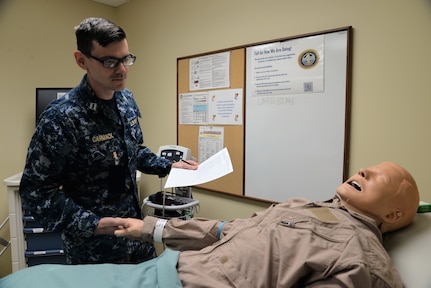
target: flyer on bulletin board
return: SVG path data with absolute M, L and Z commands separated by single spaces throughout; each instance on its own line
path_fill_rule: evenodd
M 249 48 L 249 53 L 250 57 L 249 61 L 251 74 L 248 80 L 251 89 L 250 93 L 251 97 L 282 95 L 323 92 L 324 88 L 324 35 L 318 35 L 301 39 L 297 39 L 260 45 Z
M 216 125 L 216 124 L 223 125 L 242 125 L 243 121 L 242 113 L 243 93 L 243 89 L 228 89 L 226 90 L 213 90 L 209 92 L 209 120 L 209 124 Z
M 243 91 L 242 87 L 237 89 L 232 89 L 214 90 L 202 92 L 181 93 L 178 97 L 178 120 L 181 125 L 197 125 L 201 124 L 218 125 L 242 125 L 243 121 Z
M 198 153 L 198 161 L 201 163 L 205 161 L 212 156 L 222 149 L 223 149 L 224 145 L 224 127 L 218 126 L 199 126 Z
M 190 76 L 189 91 L 223 88 L 230 87 L 230 52 L 224 52 L 220 53 L 198 57 L 191 59 L 189 63 Z

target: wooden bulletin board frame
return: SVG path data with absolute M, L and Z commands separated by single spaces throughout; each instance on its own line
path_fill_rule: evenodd
M 289 187 L 280 187 L 278 180 L 283 179 L 284 175 L 279 173 L 273 173 L 278 181 L 274 181 L 271 171 L 278 172 L 294 168 L 299 163 L 292 163 L 288 156 L 281 155 L 272 149 L 270 144 L 279 141 L 276 133 L 267 137 L 264 142 L 256 144 L 262 149 L 266 156 L 253 163 L 248 159 L 254 159 L 249 155 L 256 155 L 256 151 L 247 135 L 256 123 L 247 118 L 247 101 L 251 101 L 248 82 L 250 71 L 247 55 L 249 49 L 257 46 L 324 35 L 338 33 L 345 33 L 347 37 L 346 45 L 341 54 L 345 56 L 343 67 L 339 67 L 335 75 L 325 75 L 325 85 L 332 86 L 339 82 L 341 86 L 336 89 L 342 93 L 333 101 L 341 101 L 340 107 L 342 119 L 337 119 L 337 143 L 324 144 L 330 146 L 334 144 L 340 148 L 332 174 L 336 174 L 336 181 L 342 182 L 348 177 L 349 141 L 350 111 L 350 79 L 351 63 L 350 59 L 351 39 L 351 26 L 334 29 L 249 44 L 221 50 L 177 58 L 177 97 L 182 93 L 192 93 L 189 88 L 190 60 L 196 57 L 226 52 L 230 52 L 230 86 L 225 89 L 243 88 L 243 125 L 224 125 L 225 138 L 223 146 L 227 147 L 233 164 L 234 172 L 214 181 L 196 186 L 204 189 L 254 199 L 270 202 L 279 202 L 292 196 L 310 196 L 290 194 Z M 199 127 L 204 125 L 182 125 L 178 119 L 177 132 L 177 144 L 190 148 L 195 156 L 198 152 Z M 309 177 L 313 172 L 320 173 L 322 169 L 319 165 L 314 165 L 313 158 L 305 160 L 310 162 L 309 169 L 299 176 L 289 180 L 296 181 L 313 182 Z M 262 193 L 255 194 L 245 191 L 250 185 L 250 177 L 263 183 Z M 321 182 L 319 179 L 310 190 L 322 190 Z M 322 187 L 333 194 L 336 187 L 332 187 L 334 183 L 329 183 L 329 187 Z M 321 139 L 312 138 L 312 141 L 325 143 L 324 135 L 320 135 Z M 333 109 L 330 100 L 327 107 L 321 107 L 323 111 Z M 301 119 L 286 119 L 290 123 L 301 123 Z M 267 192 L 266 190 L 279 190 L 276 195 Z M 271 182 L 277 182 L 278 187 L 271 187 Z M 330 42 L 325 49 L 332 49 Z M 328 57 L 327 61 L 339 62 Z M 321 197 L 322 195 L 318 193 L 311 196 Z M 311 105 L 315 95 L 310 96 Z M 272 123 L 261 123 L 270 127 Z M 324 121 L 325 115 L 317 121 Z M 325 153 L 325 147 L 321 147 L 322 152 Z M 330 63 L 326 62 L 327 67 L 331 67 Z M 303 151 L 308 155 L 311 151 Z M 316 166 L 317 171 L 311 171 Z M 318 105 L 323 105 L 319 101 Z M 304 131 L 305 136 L 308 131 Z

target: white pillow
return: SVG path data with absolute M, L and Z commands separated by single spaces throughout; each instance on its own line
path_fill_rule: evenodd
M 383 235 L 383 241 L 384 245 L 392 259 L 394 265 L 400 273 L 405 287 L 410 288 L 427 288 L 431 287 L 431 271 L 430 267 L 431 253 L 431 213 L 422 213 L 416 215 L 412 224 L 400 230 Z

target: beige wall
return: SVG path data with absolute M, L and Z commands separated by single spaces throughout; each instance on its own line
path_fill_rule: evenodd
M 426 54 L 431 44 L 429 29 L 431 25 L 431 0 L 373 0 L 353 1 L 333 0 L 325 1 L 313 0 L 304 5 L 303 1 L 267 0 L 170 1 L 164 0 L 132 0 L 117 9 L 88 0 L 0 0 L 0 48 L 1 118 L 0 125 L 2 133 L 0 179 L 6 178 L 22 170 L 28 143 L 33 132 L 34 120 L 34 96 L 36 87 L 64 87 L 77 85 L 83 73 L 73 61 L 72 53 L 75 48 L 73 29 L 84 17 L 100 16 L 112 19 L 125 28 L 128 35 L 130 50 L 138 56 L 137 63 L 131 68 L 128 85 L 134 92 L 143 115 L 142 123 L 146 144 L 155 151 L 161 144 L 176 143 L 176 58 L 250 43 L 346 26 L 353 26 L 352 114 L 349 170 L 353 173 L 359 168 L 387 160 L 396 162 L 407 168 L 416 177 L 423 201 L 431 201 L 431 191 L 427 190 L 430 158 L 431 136 L 429 131 L 431 100 L 431 58 Z M 196 191 L 193 195 L 201 201 L 201 217 L 224 218 L 244 217 L 268 204 L 205 191 Z M 158 191 L 160 183 L 154 176 L 142 176 L 141 189 L 147 195 Z M 0 189 L 0 224 L 7 214 L 6 187 Z M 0 261 L 0 277 L 11 270 L 4 255 Z
M 70 87 L 76 85 L 82 76 L 82 72 L 73 61 L 73 52 L 75 48 L 74 28 L 84 17 L 97 16 L 109 17 L 116 21 L 118 13 L 117 9 L 88 0 L 0 0 L 0 78 L 1 88 L 0 123 L 2 138 L 0 149 L 1 153 L 0 176 L 2 180 L 23 170 L 27 147 L 33 132 L 35 117 L 35 87 Z M 8 213 L 6 187 L 1 184 L 0 197 L 0 224 Z M 7 253 L 0 258 L 0 277 L 11 272 L 10 257 L 10 248 Z M 1 234 L 4 238 L 2 229 Z

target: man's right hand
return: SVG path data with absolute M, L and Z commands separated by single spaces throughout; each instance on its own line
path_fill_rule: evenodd
M 114 234 L 118 237 L 126 237 L 132 239 L 141 239 L 141 235 L 144 223 L 143 220 L 138 219 L 134 218 L 122 218 L 123 221 L 121 227 L 117 227 L 119 228 L 114 231 Z
M 108 217 L 105 217 L 101 218 L 94 232 L 94 235 L 115 235 L 114 232 L 115 231 L 119 229 L 123 229 L 127 223 L 124 218 Z

